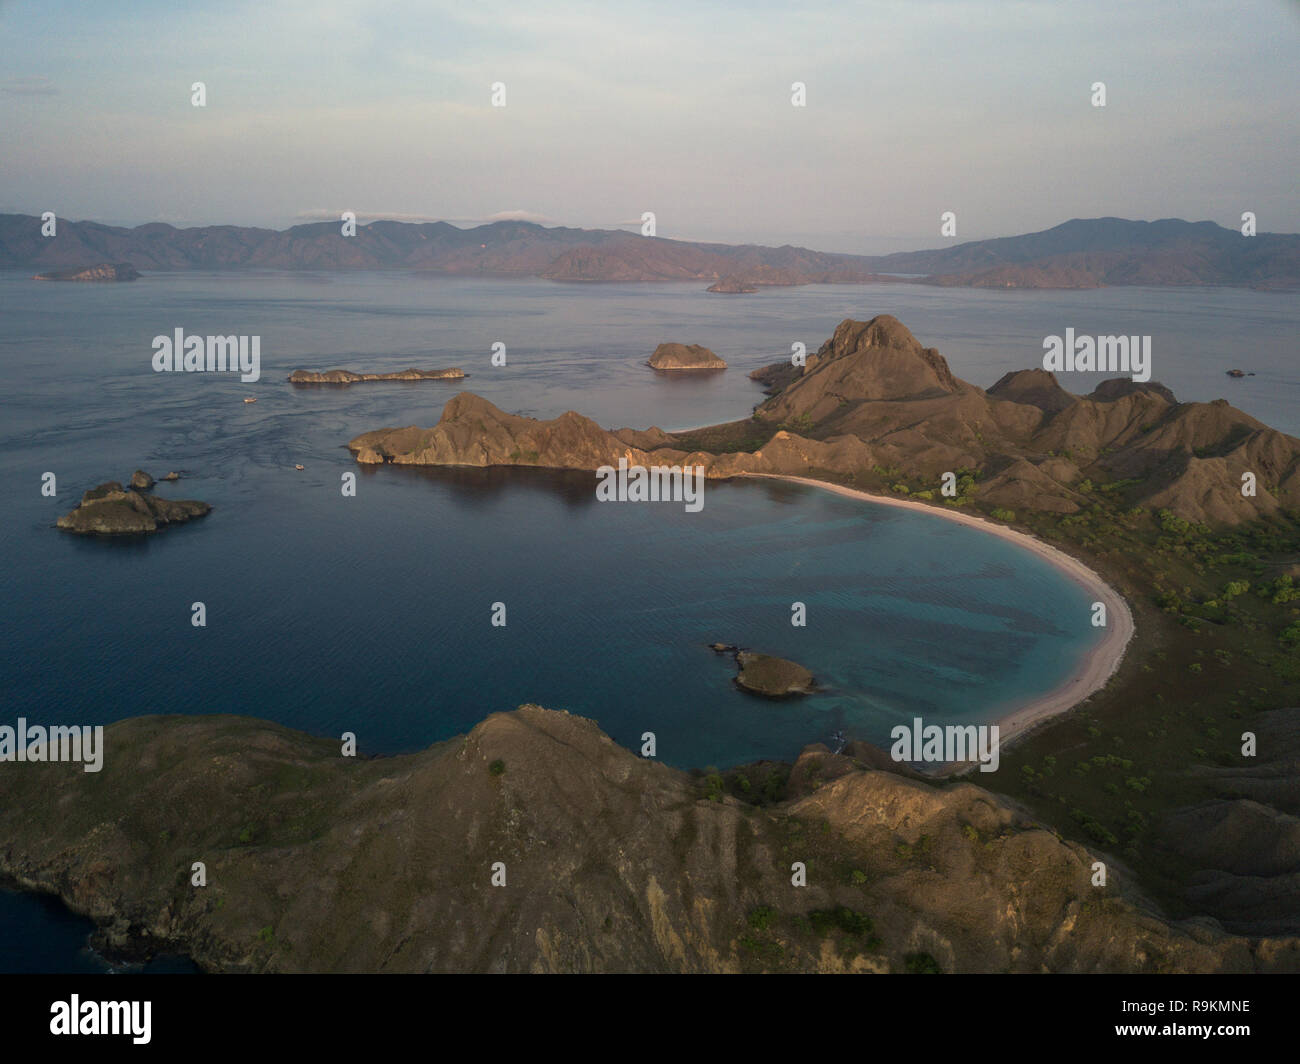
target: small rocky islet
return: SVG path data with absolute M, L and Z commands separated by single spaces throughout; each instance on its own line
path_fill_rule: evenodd
M 391 381 L 408 381 L 462 379 L 467 376 L 458 366 L 440 369 L 424 370 L 413 368 L 390 373 L 359 373 L 345 369 L 336 369 L 325 371 L 295 370 L 288 378 L 289 382 L 295 384 L 329 384 L 344 385 L 360 382 Z
M 651 368 L 661 372 L 702 371 L 720 371 L 727 369 L 727 363 L 708 348 L 697 344 L 685 344 L 670 342 L 659 344 L 647 363 Z
M 811 672 L 798 663 L 770 655 L 754 652 L 723 643 L 714 643 L 709 646 L 716 654 L 733 654 L 739 670 L 734 682 L 742 690 L 771 699 L 782 699 L 815 693 L 819 688 Z
M 179 524 L 208 514 L 212 506 L 202 501 L 164 499 L 150 494 L 156 480 L 143 470 L 135 470 L 126 488 L 118 481 L 105 482 L 85 492 L 79 506 L 57 520 L 57 528 L 79 534 L 122 535 L 151 533 L 169 525 Z M 180 479 L 177 473 L 169 472 L 162 480 L 173 481 Z
M 34 275 L 33 280 L 84 282 L 127 282 L 139 279 L 141 275 L 131 263 L 101 263 L 85 267 L 69 267 L 55 269 Z

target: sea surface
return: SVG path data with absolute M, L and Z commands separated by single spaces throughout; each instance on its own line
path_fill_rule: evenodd
M 470 389 L 507 410 L 545 419 L 573 408 L 606 425 L 679 429 L 746 417 L 763 397 L 747 371 L 786 357 L 796 341 L 813 353 L 843 318 L 893 313 L 962 377 L 986 387 L 1008 370 L 1041 364 L 1043 336 L 1059 332 L 1152 334 L 1156 378 L 1185 400 L 1224 397 L 1274 427 L 1300 433 L 1300 377 L 1294 370 L 1300 299 L 1228 289 L 1109 289 L 1072 293 L 987 292 L 894 285 L 777 289 L 744 296 L 707 295 L 700 285 L 564 285 L 541 281 L 421 277 L 403 273 L 162 273 L 117 286 L 34 283 L 25 272 L 0 271 L 0 480 L 5 500 L 0 578 L 0 723 L 97 724 L 146 713 L 243 713 L 329 736 L 354 731 L 363 755 L 405 752 L 468 730 L 487 715 L 528 701 L 593 717 L 617 741 L 633 748 L 652 730 L 661 760 L 682 767 L 728 766 L 759 758 L 788 758 L 837 731 L 883 744 L 898 721 L 983 721 L 1060 683 L 1095 643 L 1086 594 L 1043 561 L 996 537 L 948 521 L 779 482 L 707 483 L 701 513 L 676 504 L 597 503 L 592 475 L 531 470 L 461 470 L 358 467 L 343 445 L 376 427 L 433 424 L 450 396 Z M 184 476 L 157 493 L 212 503 L 209 517 L 145 539 L 76 538 L 53 528 L 87 488 L 138 469 Z M 0 958 L 0 970 L 83 970 L 84 923 L 39 900 L 0 892 L 0 940 L 20 943 Z M 151 339 L 175 331 L 261 336 L 261 380 L 244 384 L 233 374 L 153 373 Z M 825 690 L 790 703 L 756 700 L 733 687 L 734 664 L 706 647 L 720 640 L 803 662 Z M 381 371 L 461 365 L 468 380 L 295 388 L 283 379 L 295 368 Z M 643 364 L 658 342 L 705 343 L 730 363 L 727 373 L 686 380 L 656 375 Z M 341 494 L 341 474 L 357 473 L 356 497 Z M 806 606 L 807 627 L 790 624 L 793 603 Z M 206 628 L 190 624 L 194 602 L 206 606 Z M 495 342 L 506 344 L 506 366 L 489 364 Z M 1061 382 L 1086 393 L 1101 375 Z M 41 494 L 43 474 L 55 473 L 57 496 Z M 491 625 L 494 603 L 505 603 L 507 625 Z M 1223 375 L 1232 366 L 1257 374 L 1239 381 Z

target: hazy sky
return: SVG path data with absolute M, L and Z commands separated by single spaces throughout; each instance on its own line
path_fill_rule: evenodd
M 940 245 L 940 212 L 956 211 L 959 240 L 1038 230 L 1077 216 L 1185 217 L 1237 227 L 1242 210 L 1255 210 L 1261 231 L 1300 231 L 1300 8 L 1294 0 L 983 0 L 725 4 L 703 0 L 610 3 L 380 2 L 64 3 L 0 2 L 0 209 L 114 223 L 251 224 L 278 228 L 351 209 L 363 215 L 481 220 L 516 211 L 549 224 L 612 228 L 654 210 L 660 236 L 879 252 Z M 207 107 L 190 106 L 194 81 L 207 83 Z M 807 107 L 791 106 L 791 84 L 807 84 Z M 506 83 L 506 107 L 490 106 L 493 82 Z M 1107 107 L 1091 106 L 1091 85 L 1106 84 Z

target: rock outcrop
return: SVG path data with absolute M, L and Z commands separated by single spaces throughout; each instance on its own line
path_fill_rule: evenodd
M 92 774 L 60 762 L 10 765 L 0 778 L 0 874 L 28 889 L 52 893 L 99 924 L 98 946 L 109 951 L 179 950 L 213 972 L 884 972 L 924 968 L 949 972 L 1192 972 L 1296 970 L 1300 957 L 1294 938 L 1247 940 L 1204 922 L 1171 922 L 1134 891 L 1113 860 L 1109 887 L 1091 886 L 1092 851 L 1054 836 L 1016 806 L 967 782 L 941 787 L 851 765 L 801 797 L 761 808 L 706 791 L 690 776 L 616 746 L 590 719 L 525 706 L 489 717 L 466 736 L 413 754 L 373 759 L 340 757 L 338 744 L 261 721 L 227 716 L 139 717 L 105 728 L 103 770 Z M 807 862 L 808 886 L 790 889 L 790 861 Z M 189 886 L 195 859 L 206 864 L 207 887 Z M 495 861 L 505 864 L 506 887 L 491 885 Z
M 658 345 L 647 364 L 652 368 L 659 371 L 706 371 L 725 370 L 727 363 L 709 349 L 700 345 L 686 345 L 678 343 L 663 343 Z
M 57 527 L 74 533 L 111 535 L 152 533 L 168 525 L 183 523 L 209 513 L 211 508 L 208 503 L 192 500 L 167 500 L 145 492 L 154 485 L 153 478 L 138 469 L 131 478 L 131 486 L 126 489 L 117 481 L 106 482 L 85 492 L 79 506 L 57 520 Z
M 101 263 L 87 267 L 69 267 L 36 274 L 33 279 L 49 281 L 97 282 L 123 282 L 134 281 L 141 276 L 130 263 Z
M 349 384 L 357 382 L 390 381 L 408 381 L 462 379 L 467 375 L 459 368 L 452 367 L 443 369 L 423 370 L 413 368 L 389 373 L 359 373 L 344 369 L 336 369 L 324 371 L 295 370 L 288 378 L 289 382 L 296 384 Z

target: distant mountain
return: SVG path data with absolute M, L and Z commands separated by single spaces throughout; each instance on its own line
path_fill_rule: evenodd
M 445 222 L 415 224 L 381 221 L 358 227 L 355 236 L 342 237 L 340 223 L 303 224 L 284 231 L 226 226 L 179 229 L 159 222 L 128 229 L 91 222 L 59 221 L 57 237 L 43 238 L 38 217 L 0 214 L 0 266 L 35 266 L 49 269 L 76 268 L 104 260 L 129 261 L 144 270 L 215 269 L 250 267 L 289 269 L 411 269 L 462 275 L 524 275 L 571 281 L 713 281 L 750 272 L 792 283 L 834 282 L 855 283 L 873 279 L 862 257 L 821 253 L 793 247 L 772 248 L 699 243 L 644 237 L 617 230 L 586 230 L 507 221 L 463 230 Z
M 1208 221 L 1194 223 L 1172 218 L 1148 223 L 1116 218 L 1075 219 L 1048 230 L 1019 236 L 964 243 L 950 248 L 890 255 L 870 260 L 874 269 L 883 271 L 924 275 L 928 283 L 983 287 L 1023 287 L 1062 288 L 1135 285 L 1225 285 L 1289 289 L 1300 288 L 1300 235 L 1263 233 L 1250 237 Z
M 312 223 L 281 231 L 223 225 L 180 229 L 160 222 L 129 228 L 60 220 L 57 237 L 42 237 L 39 217 L 0 214 L 0 265 L 76 270 L 101 262 L 130 262 L 145 270 L 214 269 L 253 267 L 287 269 L 409 269 L 464 275 L 538 276 L 561 281 L 705 281 L 730 291 L 812 283 L 863 283 L 907 280 L 932 284 L 982 287 L 1075 288 L 1108 285 L 1228 285 L 1300 290 L 1300 235 L 1262 233 L 1252 238 L 1209 222 L 1139 222 L 1113 218 L 1071 221 L 1039 233 L 967 243 L 943 249 L 871 257 L 817 252 L 805 248 L 703 243 L 642 236 L 618 230 L 589 230 L 507 221 L 465 229 L 443 222 L 417 224 L 381 221 L 358 227 L 355 236 L 342 237 L 340 222 Z

